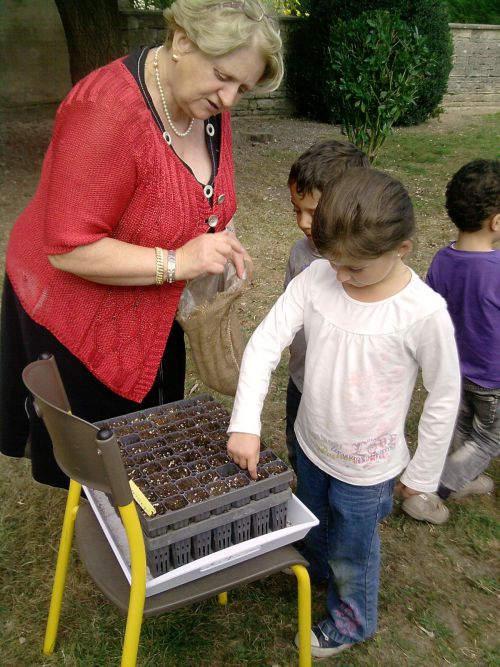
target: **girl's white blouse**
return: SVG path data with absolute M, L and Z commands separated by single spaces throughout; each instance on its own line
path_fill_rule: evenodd
M 437 487 L 452 434 L 460 398 L 460 371 L 452 323 L 443 298 L 427 286 L 413 271 L 408 285 L 396 295 L 382 301 L 365 304 L 348 296 L 327 260 L 317 260 L 293 280 L 251 337 L 244 354 L 229 430 L 260 435 L 260 417 L 272 370 L 277 366 L 284 348 L 288 346 L 299 329 L 304 326 L 307 347 L 303 393 L 295 426 L 296 435 L 305 454 L 320 468 L 334 477 L 354 485 L 373 485 L 397 476 L 406 468 L 400 481 L 418 491 L 434 491 Z M 405 438 L 405 422 L 419 368 L 427 395 L 418 428 L 418 445 L 412 459 Z

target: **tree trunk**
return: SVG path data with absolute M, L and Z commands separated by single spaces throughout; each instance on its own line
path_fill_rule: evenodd
M 55 0 L 65 33 L 69 55 L 71 80 L 74 84 L 91 71 L 117 58 L 123 54 L 120 31 L 120 16 L 117 0 Z

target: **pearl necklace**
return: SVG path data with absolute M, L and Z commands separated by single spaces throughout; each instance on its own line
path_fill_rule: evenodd
M 158 89 L 162 103 L 164 113 L 168 123 L 175 134 L 179 137 L 184 137 L 188 135 L 191 131 L 193 127 L 194 122 L 194 118 L 192 118 L 186 131 L 181 133 L 175 126 L 172 120 L 167 106 L 164 92 L 161 84 L 158 65 L 158 57 L 159 51 L 163 48 L 163 44 L 156 49 L 154 58 L 154 62 L 155 76 Z

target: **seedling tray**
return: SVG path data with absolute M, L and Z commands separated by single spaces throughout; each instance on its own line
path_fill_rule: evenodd
M 293 472 L 263 443 L 261 450 L 257 481 L 253 480 L 228 458 L 226 449 L 229 412 L 208 394 L 188 399 L 136 412 L 96 424 L 112 429 L 117 437 L 127 473 L 156 510 L 156 516 L 148 516 L 139 505 L 138 511 L 145 538 L 148 565 L 153 575 L 157 576 L 214 552 L 282 528 L 286 525 L 287 502 L 291 494 L 289 486 Z

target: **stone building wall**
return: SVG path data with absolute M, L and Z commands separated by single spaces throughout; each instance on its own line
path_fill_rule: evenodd
M 486 25 L 450 24 L 454 43 L 453 66 L 448 83 L 448 90 L 443 101 L 443 108 L 458 107 L 471 107 L 482 106 L 500 109 L 500 26 Z
M 445 108 L 482 106 L 500 110 L 500 26 L 454 24 L 450 24 L 454 44 L 453 65 L 449 80 L 448 91 L 441 105 Z M 147 44 L 158 43 L 164 36 L 162 11 L 150 11 L 122 10 L 123 22 L 123 42 L 125 51 Z M 277 91 L 265 94 L 253 93 L 247 94 L 234 111 L 233 115 L 245 116 L 258 115 L 285 116 L 293 113 L 293 106 L 286 93 L 283 83 Z M 285 51 L 288 31 L 292 22 L 300 19 L 284 17 L 280 20 Z

